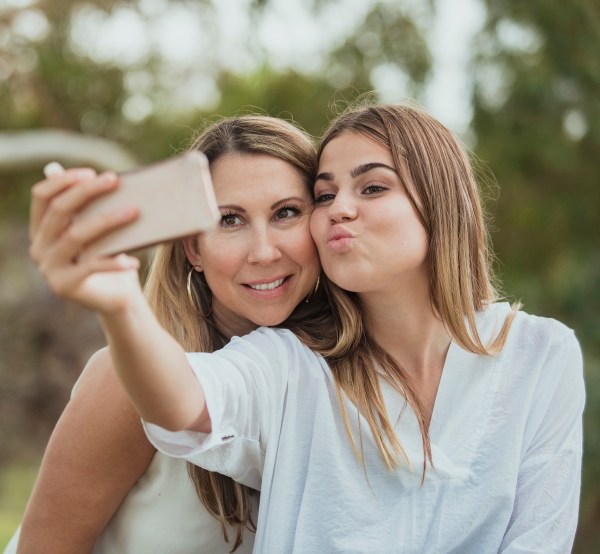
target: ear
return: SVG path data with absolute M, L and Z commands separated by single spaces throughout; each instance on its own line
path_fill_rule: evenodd
M 200 253 L 197 236 L 193 236 L 182 239 L 182 243 L 188 260 L 193 267 L 198 271 L 202 271 L 202 257 Z

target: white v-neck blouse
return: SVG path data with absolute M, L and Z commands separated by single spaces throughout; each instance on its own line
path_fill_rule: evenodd
M 355 433 L 360 418 L 365 469 L 357 462 L 344 429 L 333 380 L 327 362 L 301 344 L 290 331 L 263 328 L 236 340 L 215 354 L 189 354 L 189 360 L 205 392 L 213 430 L 209 435 L 191 432 L 172 433 L 151 424 L 145 424 L 150 440 L 164 453 L 186 459 L 262 490 L 254 552 L 468 554 L 533 552 L 562 554 L 570 551 L 576 527 L 579 498 L 582 445 L 582 414 L 585 396 L 580 348 L 572 331 L 556 321 L 518 313 L 501 354 L 490 358 L 469 353 L 452 342 L 447 356 L 431 420 L 430 435 L 434 467 L 429 467 L 421 484 L 423 457 L 421 438 L 415 415 L 399 394 L 382 382 L 387 408 L 399 436 L 412 465 L 388 471 L 383 464 L 368 426 L 349 401 L 345 402 Z M 509 310 L 508 304 L 496 304 L 477 316 L 477 328 L 484 341 L 498 331 Z

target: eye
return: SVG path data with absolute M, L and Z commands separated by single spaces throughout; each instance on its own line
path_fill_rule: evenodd
M 285 206 L 278 209 L 274 214 L 274 218 L 278 220 L 282 220 L 292 218 L 297 216 L 301 213 L 301 209 L 298 206 L 291 205 Z
M 226 213 L 222 214 L 220 224 L 222 228 L 231 228 L 241 224 L 242 223 L 241 219 L 238 214 L 234 213 Z
M 321 204 L 333 201 L 335 197 L 335 194 L 331 193 L 322 193 L 315 195 L 315 201 L 314 199 L 315 204 Z
M 366 195 L 372 195 L 383 192 L 388 189 L 384 186 L 379 184 L 370 184 L 363 189 L 362 193 Z

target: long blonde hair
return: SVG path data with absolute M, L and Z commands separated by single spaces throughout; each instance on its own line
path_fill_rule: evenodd
M 194 270 L 191 284 L 194 306 L 189 300 L 186 289 L 186 280 L 191 267 L 188 261 L 181 240 L 158 247 L 154 253 L 145 285 L 145 294 L 158 319 L 164 328 L 175 337 L 186 351 L 211 352 L 225 345 L 227 340 L 217 329 L 211 315 L 212 296 L 203 274 Z M 201 151 L 207 156 L 210 167 L 222 156 L 229 153 L 269 155 L 287 162 L 297 170 L 311 192 L 314 173 L 316 168 L 316 149 L 310 137 L 294 125 L 283 120 L 262 115 L 247 115 L 223 119 L 204 130 L 190 147 Z M 205 507 L 220 523 L 224 539 L 228 542 L 228 528 L 234 528 L 235 538 L 232 551 L 240 546 L 244 527 L 255 532 L 255 525 L 252 520 L 249 497 L 254 491 L 221 474 L 210 472 L 188 462 L 188 472 Z M 315 314 L 315 302 L 299 306 L 293 317 L 302 320 L 308 312 Z
M 391 152 L 397 172 L 426 231 L 429 241 L 428 264 L 431 301 L 435 313 L 439 316 L 454 341 L 468 351 L 482 355 L 495 355 L 502 349 L 515 314 L 520 306 L 515 304 L 500 330 L 490 343 L 484 344 L 477 331 L 475 320 L 476 313 L 498 299 L 491 268 L 492 258 L 478 187 L 468 155 L 456 136 L 439 122 L 421 110 L 411 106 L 383 104 L 351 108 L 336 118 L 326 130 L 320 144 L 319 156 L 330 141 L 344 132 L 359 133 L 379 143 Z M 424 451 L 423 479 L 428 461 L 433 464 L 428 430 L 430 417 L 405 370 L 382 349 L 364 326 L 364 318 L 357 295 L 326 281 L 324 286 L 331 302 L 337 331 L 336 336 L 322 336 L 317 340 L 311 335 L 295 330 L 306 344 L 325 356 L 334 375 L 345 426 L 358 460 L 364 461 L 351 427 L 342 397 L 344 392 L 367 420 L 385 465 L 390 469 L 408 460 L 386 411 L 379 380 L 382 376 L 404 396 L 416 414 L 420 427 Z

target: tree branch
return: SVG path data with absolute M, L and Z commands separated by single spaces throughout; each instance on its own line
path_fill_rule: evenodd
M 51 161 L 58 161 L 67 167 L 80 166 L 91 166 L 99 170 L 111 169 L 117 171 L 121 171 L 135 167 L 139 164 L 135 156 L 116 142 L 101 138 L 65 130 L 43 129 L 45 130 L 0 132 L 0 171 L 4 171 L 18 169 L 45 164 Z

